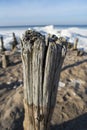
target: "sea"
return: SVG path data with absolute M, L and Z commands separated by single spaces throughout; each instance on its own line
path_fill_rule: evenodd
M 16 29 L 21 30 L 27 30 L 29 28 L 40 27 L 51 26 L 49 25 L 20 25 L 22 26 L 17 25 L 15 26 L 0 26 L 0 31 L 3 30 L 18 30 Z M 71 28 L 75 27 L 78 28 L 87 29 L 87 25 L 52 25 L 56 28 L 61 29 Z
M 83 50 L 87 51 L 87 25 L 23 25 L 21 26 L 0 26 L 0 36 L 3 36 L 4 42 L 4 44 L 5 48 L 10 49 L 11 45 L 13 39 L 12 34 L 14 32 L 19 43 L 20 45 L 20 39 L 21 39 L 23 35 L 26 30 L 31 29 L 35 30 L 43 34 L 44 35 L 49 34 L 47 33 L 54 34 L 59 37 L 64 36 L 62 37 L 68 38 L 68 41 L 72 43 L 74 43 L 75 38 L 78 38 L 79 40 L 78 48 L 81 49 L 85 49 Z

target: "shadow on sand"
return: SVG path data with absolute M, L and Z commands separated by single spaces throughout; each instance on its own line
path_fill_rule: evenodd
M 87 62 L 87 59 L 80 61 L 73 63 L 75 64 L 68 65 L 63 67 L 61 71 L 63 71 L 70 68 L 77 66 L 79 66 L 79 65 L 84 63 Z
M 21 59 L 20 61 L 14 62 L 12 62 L 8 65 L 13 66 L 14 66 L 22 63 Z
M 9 83 L 11 82 L 7 83 L 9 84 L 4 83 L 0 84 L 0 90 L 3 89 L 11 90 L 12 89 L 15 87 L 17 88 L 18 87 L 22 84 L 24 83 L 22 82 L 16 81 L 14 82 Z
M 87 130 L 87 113 L 86 113 L 82 115 L 81 115 L 76 118 L 63 123 L 59 125 L 57 124 L 53 126 L 51 126 L 51 130 Z

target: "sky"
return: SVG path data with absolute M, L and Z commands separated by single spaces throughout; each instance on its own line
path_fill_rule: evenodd
M 53 24 L 58 25 L 65 25 L 70 24 L 68 25 L 76 24 L 83 25 L 87 25 L 87 0 L 0 0 L 0 26 L 8 26 L 17 25 L 49 25 Z

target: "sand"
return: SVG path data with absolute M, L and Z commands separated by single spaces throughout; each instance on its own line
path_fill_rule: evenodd
M 76 55 L 76 51 L 72 51 L 68 50 L 61 72 L 60 80 L 64 85 L 58 88 L 58 92 L 56 104 L 54 112 L 51 123 L 52 123 L 51 130 L 57 130 L 59 127 L 59 130 L 87 130 L 87 54 L 84 54 L 86 55 L 80 57 Z M 23 73 L 22 66 L 21 57 L 20 53 L 17 53 L 10 56 L 10 62 L 9 66 L 5 69 L 1 68 L 1 61 L 0 62 L 0 130 L 23 130 L 24 109 L 23 104 L 23 76 L 22 71 Z M 0 59 L 1 60 L 1 56 Z

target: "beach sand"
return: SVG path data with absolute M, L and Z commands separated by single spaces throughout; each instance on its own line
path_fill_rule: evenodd
M 63 130 L 87 130 L 87 54 L 84 55 L 80 57 L 81 56 L 77 56 L 76 51 L 72 51 L 68 50 L 61 72 L 60 80 L 63 85 L 62 84 L 59 88 L 58 86 L 58 92 L 56 104 L 54 112 L 51 123 L 52 123 L 51 130 L 58 130 L 56 129 Z M 10 56 L 10 62 L 9 66 L 5 69 L 1 68 L 1 61 L 0 62 L 0 130 L 23 130 L 24 109 L 23 104 L 23 71 L 22 67 L 21 54 L 19 53 L 17 53 Z M 0 60 L 1 60 L 1 56 L 0 55 Z

